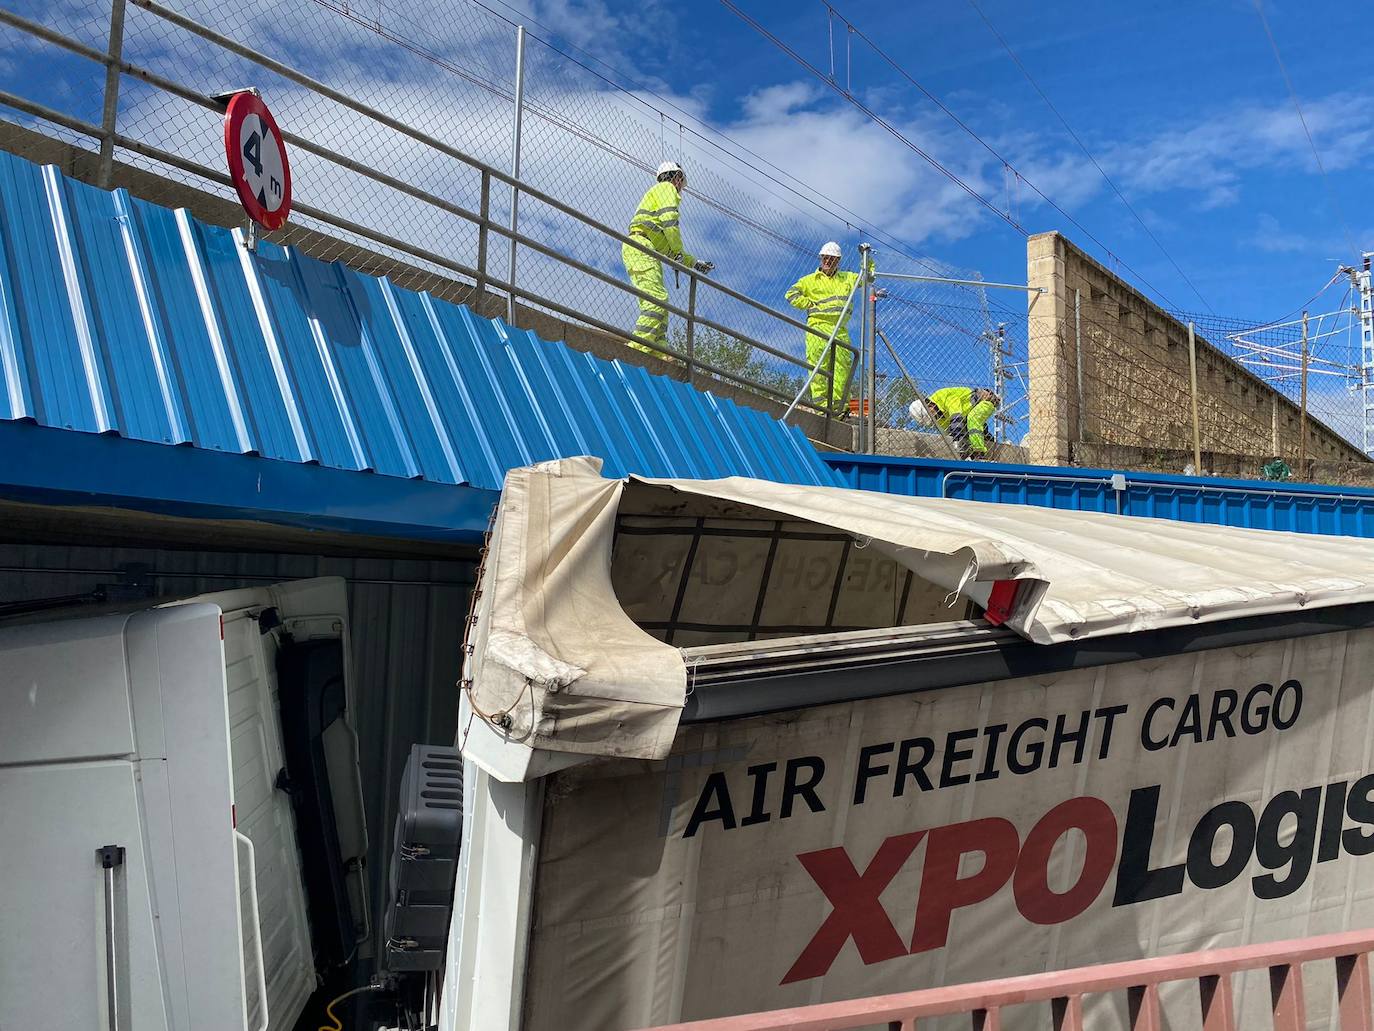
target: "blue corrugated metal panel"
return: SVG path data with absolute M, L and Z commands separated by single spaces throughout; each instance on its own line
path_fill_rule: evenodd
M 1374 538 L 1374 489 L 1335 487 L 1082 468 L 1043 467 L 883 456 L 828 455 L 825 460 L 838 472 L 846 486 L 910 496 L 945 497 L 1162 518 L 1237 527 Z
M 633 366 L 578 353 L 458 307 L 264 241 L 250 254 L 238 234 L 115 192 L 105 193 L 8 154 L 0 154 L 0 418 L 69 429 L 441 483 L 499 489 L 507 469 L 551 458 L 590 454 L 603 458 L 607 475 L 637 474 L 701 478 L 746 475 L 787 482 L 833 485 L 839 481 L 797 428 Z

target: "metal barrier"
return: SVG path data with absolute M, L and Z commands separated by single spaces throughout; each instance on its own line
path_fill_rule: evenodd
M 1231 479 L 1078 467 L 1054 467 L 833 453 L 825 458 L 847 487 L 908 496 L 933 497 L 1111 513 L 1244 528 L 1374 538 L 1374 490 L 1367 487 L 1327 487 L 1299 483 Z
M 1247 971 L 1268 971 L 1273 1028 L 1277 1031 L 1301 1031 L 1308 1027 L 1302 963 L 1334 960 L 1338 1025 L 1341 1031 L 1374 1031 L 1374 1015 L 1368 953 L 1374 950 L 1374 931 L 1362 930 L 1301 939 L 1115 963 L 1047 973 L 659 1027 L 649 1031 L 841 1031 L 885 1025 L 892 1031 L 915 1031 L 924 1018 L 966 1016 L 973 1031 L 998 1031 L 1004 1007 L 1046 1003 L 1054 1031 L 1084 1031 L 1084 997 L 1125 992 L 1131 1031 L 1160 1031 L 1165 1026 L 1160 1004 L 1159 986 L 1173 982 L 1196 982 L 1203 1031 L 1232 1031 L 1237 1027 L 1232 976 Z
M 791 391 L 778 388 L 777 377 L 750 376 L 701 359 L 695 344 L 699 329 L 708 329 L 794 371 L 798 380 L 810 370 L 806 360 L 697 310 L 700 289 L 737 303 L 779 330 L 824 337 L 800 321 L 656 252 L 643 241 L 620 232 L 520 179 L 256 50 L 154 0 L 111 0 L 107 46 L 102 50 L 10 10 L 0 9 L 0 23 L 106 69 L 99 126 L 14 92 L 0 91 L 0 104 L 98 142 L 100 186 L 110 187 L 116 147 L 211 183 L 229 186 L 225 172 L 118 130 L 119 90 L 124 76 L 209 112 L 223 112 L 223 101 L 126 59 L 124 52 L 127 3 L 200 40 L 344 108 L 478 175 L 480 208 L 476 211 L 356 160 L 296 132 L 282 133 L 288 144 L 297 149 L 477 228 L 477 238 L 471 263 L 432 250 L 314 204 L 294 202 L 293 212 L 472 282 L 471 302 L 477 306 L 489 289 L 507 296 L 510 316 L 516 299 L 628 342 L 629 330 L 515 282 L 515 247 L 533 251 L 557 265 L 637 300 L 650 300 L 686 321 L 685 347 L 643 343 L 645 348 L 685 364 L 690 380 L 698 371 L 785 403 L 793 400 Z M 627 245 L 658 258 L 676 274 L 688 276 L 687 308 L 659 299 L 596 266 L 592 256 L 572 257 L 549 240 L 532 237 L 492 216 L 492 182 L 510 188 L 513 206 L 520 198 L 536 201 L 593 233 L 601 246 Z M 508 279 L 492 273 L 489 258 L 491 232 L 511 242 L 511 259 Z M 823 410 L 812 403 L 805 407 L 831 420 L 841 415 L 832 397 Z M 822 368 L 818 376 L 829 380 L 831 372 Z

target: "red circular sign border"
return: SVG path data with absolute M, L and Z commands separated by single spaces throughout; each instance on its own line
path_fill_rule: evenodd
M 224 120 L 224 143 L 231 181 L 248 216 L 269 231 L 279 229 L 288 219 L 291 203 L 291 176 L 288 156 L 281 132 L 265 103 L 256 95 L 250 92 L 242 92 L 234 95 L 229 101 Z M 275 211 L 267 211 L 249 189 L 244 168 L 244 159 L 237 142 L 243 120 L 250 115 L 258 115 L 274 137 L 282 158 L 284 183 L 282 205 Z

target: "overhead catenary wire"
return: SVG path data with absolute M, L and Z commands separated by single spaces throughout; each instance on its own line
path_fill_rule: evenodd
M 881 47 L 854 24 L 828 0 L 822 0 L 831 16 L 840 18 L 848 27 L 850 31 L 859 35 L 879 57 L 937 107 L 1002 165 L 1005 171 L 1010 172 L 1018 183 L 1023 183 L 1045 202 L 1079 229 L 1108 255 L 1159 296 L 1163 297 L 1163 293 L 1145 281 L 1142 276 L 1081 224 L 1075 217 L 1042 191 L 1016 168 L 1012 162 L 989 143 Z M 1117 193 L 1157 246 L 1206 306 L 1210 307 L 1185 274 L 1118 190 Z M 1114 190 L 1117 188 L 1070 128 L 1070 134 Z M 1028 79 L 1029 75 L 1006 43 L 1001 41 Z M 1050 104 L 1051 109 L 1063 121 L 1057 110 Z M 1043 99 L 1049 104 L 1048 98 L 1040 91 Z M 1010 213 L 1011 206 L 1009 193 L 1008 209 Z M 1032 85 L 1039 89 L 1032 78 Z M 996 36 L 996 30 L 988 23 Z
M 1297 315 L 1300 311 L 1309 309 L 1319 297 L 1346 274 L 1344 270 L 1338 269 L 1326 283 L 1304 303 L 1287 312 L 1274 322 L 1283 323 Z
M 920 157 L 946 179 L 1000 219 L 1024 235 L 1030 235 L 1008 212 L 1003 211 L 966 181 L 876 112 L 853 96 L 852 92 L 833 80 L 746 12 L 731 0 L 720 0 L 724 6 L 768 41 L 837 93 Z
M 491 0 L 512 13 L 512 18 L 500 13 L 481 0 L 470 0 L 473 5 L 513 26 L 519 21 L 542 28 L 547 35 L 529 34 L 532 38 L 603 82 L 613 90 L 647 107 L 646 95 L 680 115 L 679 127 L 699 143 L 738 163 L 742 154 L 748 158 L 745 168 L 787 192 L 780 194 L 768 191 L 770 195 L 803 214 L 810 215 L 797 205 L 791 195 L 803 190 L 810 204 L 844 225 L 856 229 L 916 262 L 938 272 L 944 269 L 942 263 L 912 247 L 910 243 L 892 236 L 812 185 L 742 144 L 727 131 L 701 123 L 698 117 L 644 83 L 639 83 L 602 58 L 568 42 L 554 42 L 552 30 L 503 0 Z M 634 83 L 635 91 L 626 90 L 624 82 Z M 602 67 L 606 72 L 597 71 L 588 61 Z M 737 153 L 724 146 L 719 140 L 725 140 Z M 688 125 L 688 121 L 702 125 L 701 129 Z
M 821 0 L 834 17 L 838 17 L 895 71 L 919 91 L 1002 165 L 1018 183 L 1023 183 L 1047 204 L 1064 217 L 1096 244 L 1110 258 L 1118 263 L 1159 296 L 1164 295 L 1066 210 L 1017 169 L 1015 165 L 974 130 L 937 96 L 920 82 L 877 43 L 851 22 L 827 0 Z M 1183 280 L 1210 311 L 1211 307 L 1186 274 L 1117 187 L 1041 89 L 1006 42 L 974 2 L 973 6 L 1074 140 L 1164 256 L 1168 259 Z M 1008 211 L 1011 206 L 1009 193 Z
M 1324 184 L 1331 207 L 1341 225 L 1349 248 L 1353 256 L 1358 260 L 1360 253 L 1334 188 L 1326 171 L 1291 78 L 1263 8 L 1263 0 L 1253 0 L 1253 3 L 1288 91 L 1290 97 L 1310 147 L 1319 172 Z
M 331 0 L 314 0 L 316 5 L 345 19 L 428 62 L 497 97 L 513 102 L 513 92 L 501 85 L 468 71 L 381 23 L 362 17 L 345 3 L 336 3 Z M 573 121 L 525 97 L 526 110 L 596 148 L 646 172 L 652 171 L 656 163 L 642 155 L 634 155 Z M 710 196 L 698 194 L 704 203 L 761 234 L 801 252 L 808 252 L 809 245 L 788 239 L 762 223 Z M 530 33 L 531 37 L 620 91 L 625 91 L 593 69 L 560 51 L 546 40 Z M 787 197 L 769 192 L 771 196 L 789 205 L 800 214 L 809 214 Z M 504 16 L 473 0 L 476 6 L 505 21 Z M 663 112 L 658 112 L 660 123 L 660 140 L 663 141 Z M 666 153 L 666 143 L 660 146 Z M 824 208 L 812 200 L 814 206 Z
M 914 152 L 938 172 L 976 200 L 982 206 L 1026 237 L 1030 232 L 1008 211 L 1004 211 L 962 178 L 855 96 L 851 91 L 829 77 L 731 0 L 721 0 L 722 4 L 765 39 Z M 1018 181 L 1024 184 L 1072 225 L 1113 261 L 1154 294 L 1172 306 L 1172 302 L 1139 272 L 1118 255 L 1078 219 L 1039 188 L 960 119 L 955 121 L 981 145 L 1015 173 Z M 934 96 L 867 38 L 863 37 L 866 43 L 933 101 Z M 863 34 L 849 23 L 839 11 L 835 15 L 845 21 L 850 35 Z M 954 117 L 947 107 L 941 104 L 941 109 Z M 829 0 L 821 0 L 829 7 Z
M 1089 150 L 1033 76 L 1007 41 L 989 19 L 976 0 L 967 0 L 971 6 L 1013 61 L 1036 92 L 1127 210 L 1192 291 L 1209 311 L 1214 310 L 1171 254 L 1132 205 L 1121 190 Z

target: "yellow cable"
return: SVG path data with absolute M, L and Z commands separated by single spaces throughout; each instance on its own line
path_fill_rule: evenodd
M 370 984 L 352 989 L 338 996 L 329 1002 L 326 1007 L 326 1014 L 333 1025 L 320 1025 L 317 1031 L 343 1031 L 343 1026 L 341 1020 L 334 1012 L 335 1005 L 354 995 L 364 992 L 375 990 L 380 986 Z

